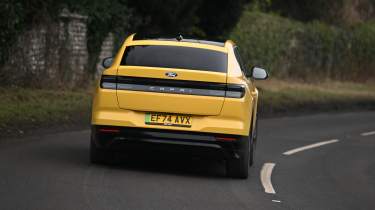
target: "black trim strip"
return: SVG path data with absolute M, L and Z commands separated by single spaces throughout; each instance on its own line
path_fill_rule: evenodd
M 177 80 L 161 79 L 153 78 L 133 77 L 117 76 L 107 76 L 103 75 L 101 79 L 101 83 L 100 84 L 101 88 L 110 89 L 124 90 L 137 91 L 152 92 L 163 93 L 180 94 L 193 95 L 208 96 L 219 97 L 242 98 L 245 93 L 245 89 L 243 85 L 235 84 L 231 84 L 208 82 L 193 81 Z
M 217 149 L 221 149 L 222 148 L 221 146 L 217 144 L 207 143 L 196 142 L 178 141 L 172 141 L 164 140 L 146 139 L 142 139 L 138 140 L 138 141 L 154 143 L 171 144 L 179 145 L 194 146 L 205 147 L 209 147 Z
M 142 91 L 148 92 L 167 93 L 178 94 L 195 95 L 208 96 L 225 97 L 225 90 L 220 90 L 200 89 L 193 88 L 177 87 L 157 86 L 144 85 L 132 84 L 126 84 L 118 83 L 117 85 L 117 89 L 120 90 Z
M 154 86 L 176 87 L 185 88 L 207 89 L 214 90 L 226 90 L 227 85 L 224 83 L 205 82 L 195 81 L 177 80 L 152 78 L 136 77 L 132 77 L 118 76 L 118 83 L 132 84 L 136 84 Z
M 197 81 L 173 80 L 152 78 L 131 77 L 127 77 L 119 76 L 117 79 L 117 89 L 120 90 L 147 91 L 146 92 L 170 93 L 175 94 L 198 95 L 204 96 L 225 97 L 225 92 L 227 85 L 223 83 L 203 82 Z

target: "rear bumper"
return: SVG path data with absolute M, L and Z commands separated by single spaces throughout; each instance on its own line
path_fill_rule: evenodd
M 193 120 L 192 127 L 187 128 L 183 127 L 175 127 L 159 125 L 149 125 L 145 124 L 145 112 L 136 111 L 120 109 L 114 110 L 105 110 L 97 110 L 93 112 L 92 119 L 92 124 L 99 125 L 108 125 L 126 127 L 130 127 L 150 129 L 170 130 L 183 131 L 201 132 L 210 133 L 219 133 L 245 136 L 249 133 L 248 126 L 249 120 L 236 119 L 227 117 L 219 116 L 207 116 L 193 115 Z
M 193 115 L 193 120 L 192 127 L 188 128 L 176 127 L 171 127 L 156 125 L 145 125 L 145 111 L 159 111 L 156 107 L 152 110 L 136 111 L 137 110 L 120 109 L 118 104 L 116 92 L 115 90 L 103 89 L 97 88 L 93 102 L 91 123 L 94 125 L 107 125 L 125 127 L 129 127 L 153 129 L 184 131 L 227 134 L 246 136 L 249 134 L 250 124 L 253 107 L 252 109 L 253 104 L 248 95 L 240 99 L 236 99 L 226 98 L 222 109 L 219 115 Z M 176 106 L 182 107 L 186 110 L 190 109 L 189 100 L 184 100 L 184 102 Z M 146 100 L 144 103 L 148 103 Z
M 135 153 L 144 150 L 160 150 L 172 153 L 195 155 L 222 159 L 234 158 L 238 158 L 238 152 L 243 142 L 242 136 L 232 135 L 215 135 L 211 133 L 203 133 L 179 131 L 154 129 L 150 129 L 112 126 L 104 126 L 92 125 L 92 133 L 94 141 L 97 147 L 115 151 L 125 151 Z

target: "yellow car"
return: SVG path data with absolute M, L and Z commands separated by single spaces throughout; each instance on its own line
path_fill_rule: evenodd
M 91 163 L 104 163 L 113 152 L 118 150 L 131 152 L 149 146 L 166 149 L 172 152 L 180 152 L 193 151 L 204 157 L 218 157 L 226 160 L 226 171 L 228 176 L 239 178 L 248 178 L 248 167 L 252 165 L 256 140 L 258 92 L 254 84 L 254 79 L 265 79 L 269 76 L 264 69 L 254 67 L 248 72 L 243 65 L 236 46 L 230 39 L 224 43 L 200 40 L 184 39 L 181 35 L 176 38 L 138 39 L 135 33 L 126 39 L 114 58 L 107 58 L 103 60 L 104 70 L 95 92 L 92 109 L 92 131 L 90 149 Z

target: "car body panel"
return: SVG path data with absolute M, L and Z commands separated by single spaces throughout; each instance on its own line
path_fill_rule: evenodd
M 120 76 L 142 77 L 149 78 L 156 78 L 174 80 L 174 79 L 192 81 L 216 82 L 221 83 L 226 83 L 227 78 L 227 74 L 225 73 L 213 72 L 207 71 L 191 70 L 171 68 L 142 67 L 138 66 L 119 66 L 117 74 Z M 167 77 L 165 74 L 168 72 L 175 72 L 178 76 L 175 78 Z
M 240 98 L 236 98 L 174 94 L 137 91 L 105 89 L 101 88 L 99 82 L 96 89 L 92 109 L 92 125 L 106 125 L 141 128 L 197 132 L 238 135 L 243 136 L 248 136 L 255 124 L 257 108 L 258 92 L 252 80 L 246 78 L 239 65 L 233 53 L 233 49 L 234 43 L 230 41 L 226 42 L 224 47 L 205 44 L 185 42 L 151 40 L 133 41 L 133 35 L 130 35 L 119 50 L 113 61 L 112 66 L 104 71 L 103 75 L 123 76 L 153 78 L 172 80 L 177 78 L 167 78 L 164 73 L 172 71 L 178 74 L 178 79 L 188 81 L 200 81 L 243 85 L 246 90 L 244 97 Z M 228 73 L 223 73 L 192 70 L 163 68 L 130 66 L 120 66 L 122 57 L 127 46 L 140 44 L 151 45 L 169 45 L 201 48 L 228 53 Z M 145 112 L 161 112 L 183 114 L 191 114 L 193 118 L 193 123 L 191 127 L 181 127 L 157 125 L 149 125 L 145 123 Z
M 183 95 L 167 93 L 144 92 L 124 90 L 117 90 L 119 108 L 140 111 L 166 112 L 171 113 L 191 114 L 200 115 L 218 115 L 220 112 L 224 101 L 224 97 L 218 97 L 194 95 Z M 172 72 L 177 74 L 178 80 L 214 82 L 219 83 L 226 83 L 226 73 L 221 73 L 205 71 L 162 68 L 131 66 L 120 66 L 118 69 L 118 76 L 149 78 L 157 78 L 170 80 L 174 80 L 174 78 L 167 77 L 165 73 Z M 185 102 L 189 100 L 189 104 Z

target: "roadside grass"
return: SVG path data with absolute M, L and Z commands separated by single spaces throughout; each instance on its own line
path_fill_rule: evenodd
M 295 81 L 289 81 L 273 79 L 265 81 L 257 81 L 256 84 L 260 92 L 260 112 L 264 115 L 280 115 L 302 113 L 310 113 L 328 111 L 342 111 L 375 109 L 375 83 L 355 83 L 349 82 L 327 81 L 320 83 L 307 83 Z
M 16 134 L 24 134 L 24 129 L 29 130 L 52 126 L 59 126 L 63 127 L 67 124 L 72 124 L 76 123 L 89 122 L 90 111 L 91 95 L 84 90 L 76 91 L 48 90 L 16 88 L 0 88 L 0 136 L 4 136 Z

